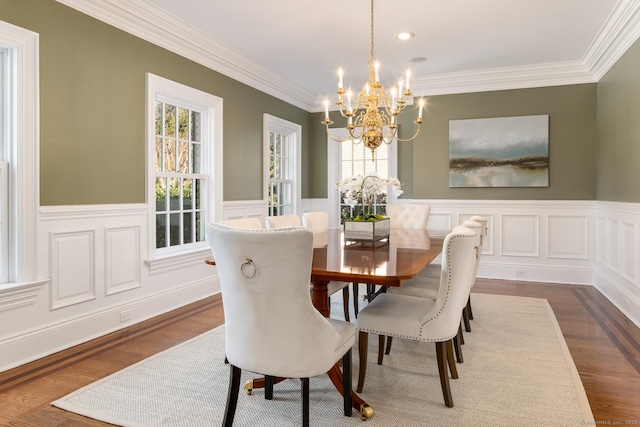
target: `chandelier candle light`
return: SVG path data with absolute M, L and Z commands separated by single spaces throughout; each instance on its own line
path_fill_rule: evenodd
M 338 99 L 337 103 L 342 117 L 347 118 L 347 127 L 350 136 L 345 139 L 337 139 L 331 135 L 329 126 L 333 123 L 329 116 L 329 101 L 325 99 L 325 117 L 323 121 L 328 135 L 333 141 L 342 142 L 352 140 L 354 144 L 362 143 L 372 151 L 372 162 L 375 156 L 375 151 L 383 142 L 388 144 L 395 140 L 405 142 L 415 139 L 423 122 L 422 117 L 424 100 L 420 98 L 418 119 L 413 122 L 418 125 L 415 134 L 409 139 L 398 139 L 398 115 L 405 109 L 412 94 L 410 90 L 410 71 L 406 71 L 406 80 L 399 79 L 396 86 L 392 87 L 389 95 L 379 81 L 379 64 L 374 58 L 374 0 L 371 0 L 371 49 L 369 63 L 369 80 L 354 100 L 351 88 L 345 91 L 343 81 L 343 69 L 339 68 L 338 75 L 339 79 L 337 95 Z

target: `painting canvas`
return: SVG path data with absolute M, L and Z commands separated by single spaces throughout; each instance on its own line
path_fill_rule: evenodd
M 449 187 L 549 187 L 549 116 L 545 115 L 456 120 L 450 120 L 449 125 Z

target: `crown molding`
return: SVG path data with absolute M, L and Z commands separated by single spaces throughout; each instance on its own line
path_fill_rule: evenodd
M 226 45 L 185 23 L 176 20 L 176 17 L 166 12 L 145 0 L 57 0 L 58 2 L 140 38 L 184 57 L 247 85 L 305 110 L 309 112 L 315 100 L 315 95 L 281 77 L 272 70 L 248 58 Z M 172 32 L 166 32 L 165 28 L 172 28 Z
M 598 82 L 607 72 L 622 56 L 640 36 L 640 2 L 636 0 L 619 0 L 606 21 L 583 57 L 583 61 Z
M 323 112 L 322 99 L 281 77 L 272 70 L 248 58 L 226 45 L 183 22 L 176 21 L 175 17 L 145 0 L 56 0 L 61 3 L 106 23 L 187 58 L 247 85 L 310 112 Z M 412 90 L 416 96 L 427 96 L 590 83 L 598 82 L 624 53 L 640 36 L 640 2 L 636 0 L 619 0 L 600 31 L 581 60 L 516 67 L 509 67 L 463 72 L 416 76 L 412 81 Z M 171 34 L 161 29 L 169 27 L 174 28 Z
M 517 89 L 587 83 L 593 83 L 597 80 L 581 61 L 569 61 L 556 63 L 540 64 L 530 66 L 510 67 L 453 73 L 445 73 L 415 77 L 412 81 L 412 90 L 415 96 L 425 96 Z

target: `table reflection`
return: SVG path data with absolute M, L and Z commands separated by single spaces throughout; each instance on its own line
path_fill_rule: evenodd
M 412 277 L 423 267 L 432 261 L 435 256 L 441 251 L 442 235 L 431 236 L 426 230 L 398 229 L 392 228 L 388 240 L 375 242 L 345 241 L 343 233 L 339 230 L 332 230 L 314 235 L 313 274 L 315 276 L 332 273 L 348 276 L 354 275 L 361 279 L 366 276 L 375 282 L 375 278 L 390 278 L 404 279 Z M 434 247 L 433 242 L 440 243 Z

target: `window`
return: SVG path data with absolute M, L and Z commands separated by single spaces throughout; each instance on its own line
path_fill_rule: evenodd
M 341 180 L 352 176 L 359 175 L 367 176 L 373 174 L 377 175 L 383 178 L 389 177 L 389 145 L 383 144 L 374 151 L 374 159 L 372 162 L 371 150 L 362 144 L 356 144 L 345 142 L 341 143 L 340 176 Z M 362 207 L 359 205 L 352 208 L 340 200 L 340 222 L 343 223 L 345 219 L 358 215 L 362 213 Z M 386 195 L 379 195 L 374 201 L 374 213 L 385 215 Z
M 151 258 L 202 249 L 208 249 L 205 239 L 205 225 L 221 217 L 221 177 L 222 99 L 148 73 L 147 110 L 150 118 L 148 134 L 148 160 L 149 188 L 148 199 L 151 203 L 149 225 Z
M 6 144 L 7 137 L 4 131 L 8 104 L 5 95 L 7 93 L 6 78 L 7 72 L 5 68 L 7 61 L 7 50 L 0 47 L 0 283 L 5 283 L 9 281 L 9 236 L 8 232 L 9 214 L 9 191 L 8 172 L 9 164 L 7 161 Z
M 340 194 L 337 190 L 335 183 L 342 179 L 359 174 L 366 175 L 374 172 L 381 177 L 397 177 L 397 141 L 390 144 L 383 144 L 375 150 L 374 161 L 372 161 L 370 149 L 366 148 L 362 143 L 357 144 L 347 141 L 340 143 L 327 137 L 328 151 L 328 206 L 330 214 L 330 228 L 337 228 L 343 221 L 345 217 L 349 217 L 359 213 L 359 207 L 354 207 L 353 212 L 348 205 L 344 205 Z M 387 201 L 382 195 L 375 202 L 375 212 L 384 214 L 384 206 Z M 332 129 L 332 134 L 339 139 L 346 139 L 349 135 L 347 129 Z M 390 202 L 394 202 L 392 195 L 388 195 Z
M 301 175 L 300 171 L 301 155 L 301 126 L 270 115 L 264 114 L 264 143 L 265 197 L 267 205 L 267 216 L 290 215 L 296 215 L 300 214 L 301 196 Z
M 0 21 L 0 49 L 2 56 L 0 97 L 1 101 L 0 166 L 0 310 L 33 304 L 39 289 L 47 280 L 37 280 L 37 236 L 39 197 L 38 185 L 39 181 L 38 153 L 39 145 L 38 100 L 39 96 L 38 59 L 38 34 L 5 22 Z M 23 299 L 21 303 L 15 304 L 19 297 Z

